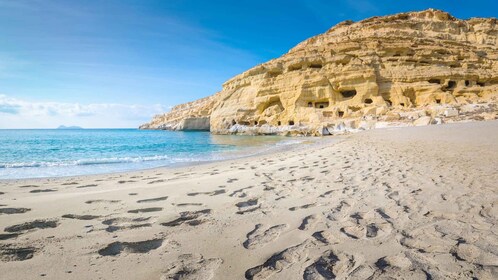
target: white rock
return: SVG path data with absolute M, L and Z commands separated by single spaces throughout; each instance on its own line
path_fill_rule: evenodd
M 458 116 L 459 113 L 457 109 L 453 108 L 449 108 L 444 111 L 444 116 L 447 117 L 454 117 Z
M 431 117 L 427 116 L 423 116 L 425 117 L 421 117 L 413 122 L 413 125 L 416 126 L 425 126 L 430 124 L 431 122 Z

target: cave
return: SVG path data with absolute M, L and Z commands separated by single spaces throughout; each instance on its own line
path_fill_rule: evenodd
M 438 98 L 434 100 L 437 102 L 435 103 L 440 104 L 441 103 L 441 99 Z
M 315 69 L 321 69 L 322 67 L 322 65 L 317 63 L 313 63 L 315 64 L 310 64 L 310 66 L 308 67 Z
M 364 103 L 368 104 L 372 104 L 373 102 L 373 100 L 369 98 L 368 98 L 364 100 Z
M 353 89 L 354 90 L 350 90 L 340 91 L 341 95 L 345 98 L 350 98 L 354 97 L 357 93 L 357 91 Z
M 258 121 L 254 121 L 254 125 L 258 125 Z
M 234 120 L 232 120 L 231 123 L 232 125 L 236 125 L 236 121 Z
M 308 107 L 313 107 L 313 103 L 312 102 L 308 102 Z
M 447 88 L 450 89 L 454 89 L 456 87 L 457 83 L 454 81 L 449 81 L 448 84 Z
M 441 80 L 439 79 L 431 79 L 427 82 L 431 83 L 436 84 L 441 84 Z
M 315 103 L 315 108 L 319 108 L 321 109 L 325 108 L 329 106 L 329 102 L 319 102 Z
M 291 71 L 295 71 L 300 70 L 302 69 L 302 65 L 300 64 L 293 64 L 295 65 L 290 65 L 288 68 L 289 73 Z
M 281 121 L 278 121 L 277 125 L 280 126 L 281 125 Z
M 405 105 L 405 103 L 400 103 L 400 105 L 404 107 Z
M 343 117 L 344 115 L 344 111 L 338 111 L 338 115 L 339 117 Z
M 386 100 L 385 100 L 388 105 L 388 106 L 392 106 L 392 101 L 388 99 Z
M 465 86 L 468 86 L 466 87 L 470 86 L 470 81 L 469 80 L 465 80 Z
M 294 121 L 289 121 L 288 124 L 290 125 L 294 125 Z
M 476 82 L 476 86 L 477 85 L 481 87 L 484 87 L 485 85 L 485 83 L 483 82 Z

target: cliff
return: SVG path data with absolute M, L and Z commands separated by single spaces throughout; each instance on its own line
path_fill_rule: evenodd
M 169 113 L 157 116 L 149 123 L 140 128 L 185 130 L 192 120 L 210 122 L 203 128 L 217 134 L 253 134 L 316 135 L 329 134 L 351 129 L 365 129 L 397 123 L 416 125 L 456 121 L 463 119 L 496 119 L 498 96 L 498 31 L 496 18 L 475 18 L 460 21 L 444 11 L 430 10 L 370 18 L 356 23 L 349 21 L 342 22 L 324 33 L 303 41 L 284 55 L 255 67 L 225 82 L 221 91 L 212 96 L 174 107 Z

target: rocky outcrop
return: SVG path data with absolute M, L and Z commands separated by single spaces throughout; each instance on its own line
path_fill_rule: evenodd
M 174 107 L 170 112 L 156 117 L 141 128 L 166 129 L 187 129 L 191 118 L 209 118 L 211 132 L 221 134 L 279 134 L 322 135 L 350 129 L 365 129 L 397 123 L 411 124 L 419 118 L 430 117 L 417 121 L 416 125 L 452 121 L 467 117 L 490 119 L 496 118 L 498 95 L 498 33 L 497 20 L 493 18 L 475 18 L 467 20 L 460 20 L 443 11 L 431 10 L 370 18 L 356 23 L 349 21 L 342 22 L 324 33 L 306 40 L 299 44 L 281 57 L 257 66 L 225 82 L 221 91 L 210 97 Z M 463 114 L 462 105 L 482 103 L 471 113 Z
M 169 113 L 156 115 L 151 122 L 144 124 L 139 127 L 141 129 L 151 129 L 174 130 L 197 130 L 210 131 L 210 116 L 214 106 L 214 102 L 216 98 L 216 94 L 205 98 L 179 105 L 173 107 Z

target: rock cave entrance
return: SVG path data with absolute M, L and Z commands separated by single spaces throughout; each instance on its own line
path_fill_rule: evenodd
M 294 120 L 293 122 L 292 120 L 287 123 L 290 125 L 294 125 Z
M 310 64 L 309 68 L 316 69 L 320 69 L 322 68 L 322 64 L 318 63 L 314 63 Z
M 357 93 L 357 91 L 353 89 L 354 90 L 346 90 L 340 91 L 341 94 L 343 98 L 350 98 L 354 97 Z
M 448 84 L 447 89 L 453 89 L 455 88 L 457 84 L 456 81 L 449 81 Z
M 468 86 L 466 87 L 470 86 L 470 81 L 469 80 L 465 80 L 465 86 Z
M 373 102 L 373 100 L 369 98 L 368 98 L 364 100 L 364 103 L 367 104 L 372 104 Z
M 329 106 L 329 102 L 316 102 L 315 104 L 315 108 L 324 109 L 322 108 L 327 108 Z
M 338 115 L 341 119 L 344 115 L 344 111 L 338 111 Z

